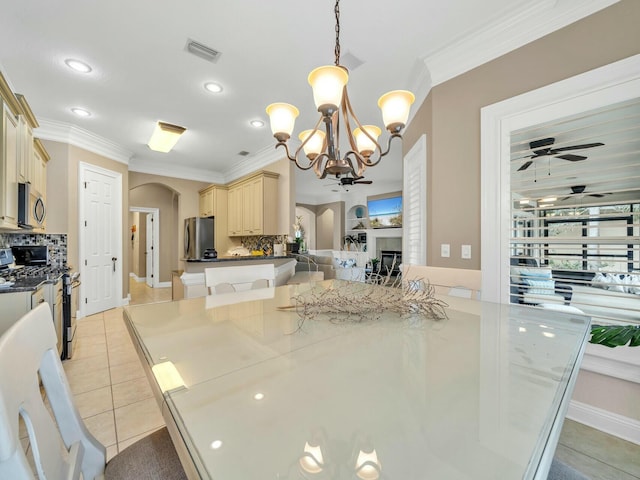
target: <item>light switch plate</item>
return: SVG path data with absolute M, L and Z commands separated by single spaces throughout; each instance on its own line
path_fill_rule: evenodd
M 441 244 L 441 257 L 446 257 L 446 258 L 450 257 L 450 244 Z
M 464 259 L 471 259 L 471 245 L 462 245 L 461 248 L 461 258 Z

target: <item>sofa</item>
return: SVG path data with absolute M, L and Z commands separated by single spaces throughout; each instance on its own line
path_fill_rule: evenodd
M 515 257 L 511 259 L 511 269 L 510 276 L 511 286 L 510 290 L 511 296 L 511 303 L 518 303 L 528 305 L 550 304 L 567 305 L 570 303 L 572 292 L 571 286 L 554 278 L 551 268 L 540 268 L 536 260 L 529 258 L 519 258 Z
M 629 293 L 607 290 L 589 285 L 573 285 L 572 288 L 571 306 L 578 308 L 586 314 L 593 317 L 593 322 L 598 323 L 601 319 L 607 321 L 614 320 L 631 321 L 640 322 L 640 294 Z

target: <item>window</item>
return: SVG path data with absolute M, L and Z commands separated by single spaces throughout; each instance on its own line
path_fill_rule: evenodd
M 591 316 L 595 323 L 640 322 L 640 153 L 640 98 L 626 101 L 511 132 L 511 183 L 512 231 L 509 245 L 511 258 L 510 279 L 510 302 L 532 305 L 559 304 L 572 306 Z

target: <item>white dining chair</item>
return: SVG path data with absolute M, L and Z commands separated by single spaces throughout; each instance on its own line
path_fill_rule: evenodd
M 480 270 L 447 268 L 408 264 L 402 264 L 401 267 L 403 282 L 413 282 L 421 280 L 433 286 L 436 293 L 452 296 L 467 298 L 480 299 L 481 281 L 482 276 Z
M 248 265 L 223 267 L 205 268 L 205 284 L 209 294 L 227 293 L 246 290 L 272 287 L 275 286 L 275 269 L 274 264 L 260 264 L 256 265 Z
M 163 428 L 140 440 L 118 454 L 107 463 L 105 454 L 106 450 L 86 428 L 77 409 L 61 363 L 56 344 L 57 339 L 49 306 L 45 303 L 27 313 L 0 337 L 0 479 L 78 479 L 82 473 L 83 479 L 127 479 L 158 478 L 175 480 L 187 478 L 167 430 Z M 26 426 L 34 467 L 29 462 L 19 437 L 19 421 L 21 416 Z M 41 379 L 46 398 L 42 395 L 39 379 Z

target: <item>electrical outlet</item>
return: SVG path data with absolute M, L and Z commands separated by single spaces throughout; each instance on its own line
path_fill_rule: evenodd
M 447 258 L 450 257 L 450 245 L 448 244 L 441 244 L 441 257 Z
M 471 259 L 471 245 L 462 245 L 461 248 L 461 258 L 464 259 Z

